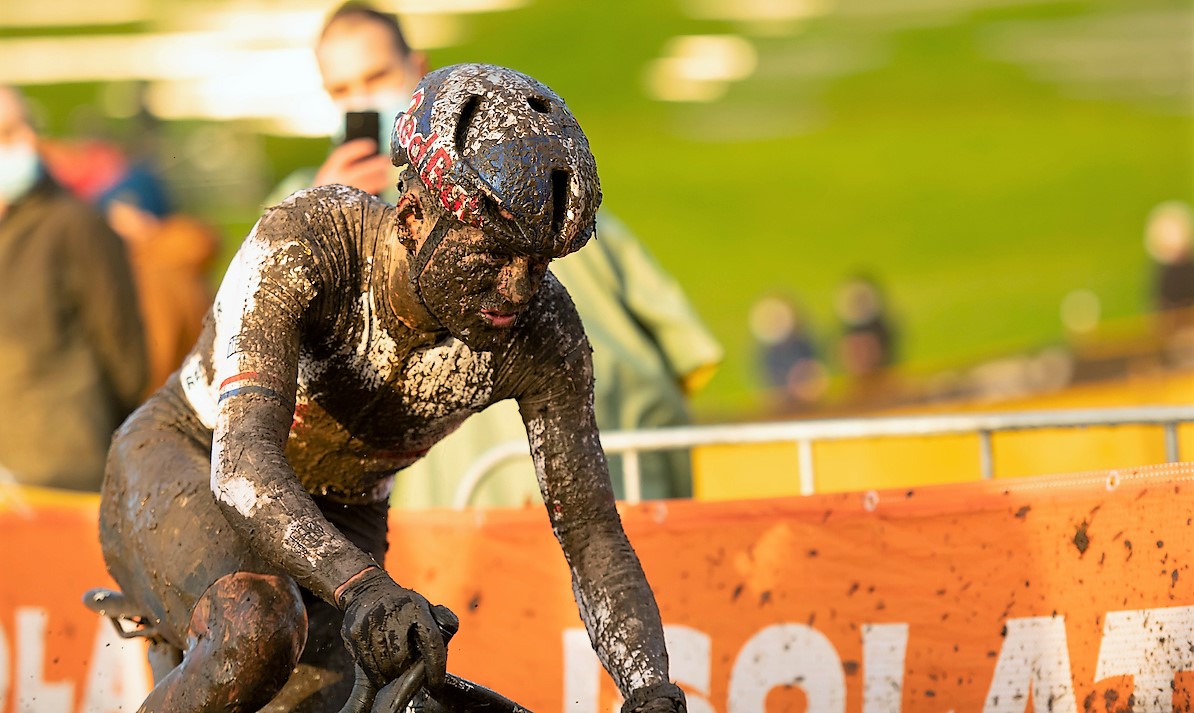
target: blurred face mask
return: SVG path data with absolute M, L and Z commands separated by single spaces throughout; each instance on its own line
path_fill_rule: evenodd
M 379 149 L 382 154 L 388 154 L 390 149 L 389 143 L 392 130 L 398 115 L 406 110 L 411 100 L 413 89 L 404 89 L 398 90 L 389 90 L 347 98 L 337 103 L 338 109 L 342 112 L 375 111 L 379 114 L 380 142 Z M 338 143 L 342 142 L 346 134 L 346 128 L 343 118 L 333 138 Z
M 36 183 L 40 174 L 40 163 L 33 145 L 25 143 L 0 145 L 0 199 L 8 203 L 12 203 L 29 191 Z

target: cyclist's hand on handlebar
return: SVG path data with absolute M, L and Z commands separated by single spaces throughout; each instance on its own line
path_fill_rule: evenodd
M 442 685 L 446 671 L 446 644 L 428 601 L 421 595 L 398 585 L 380 568 L 368 570 L 346 585 L 338 601 L 344 612 L 342 636 L 352 655 L 376 687 L 380 688 L 401 675 L 420 659 L 425 665 L 426 686 L 433 689 Z
M 621 713 L 686 713 L 686 699 L 681 689 L 673 683 L 660 683 L 634 691 L 622 706 Z

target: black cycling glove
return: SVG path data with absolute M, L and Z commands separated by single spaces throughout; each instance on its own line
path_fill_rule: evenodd
M 683 691 L 673 683 L 665 682 L 638 689 L 632 692 L 621 708 L 621 713 L 686 713 L 686 700 Z
M 376 687 L 380 688 L 404 673 L 412 664 L 421 659 L 426 667 L 426 685 L 432 689 L 441 687 L 446 673 L 446 644 L 429 602 L 419 593 L 402 587 L 380 568 L 366 570 L 344 587 L 338 602 L 344 613 L 342 636 L 353 657 Z M 440 618 L 456 618 L 442 607 Z

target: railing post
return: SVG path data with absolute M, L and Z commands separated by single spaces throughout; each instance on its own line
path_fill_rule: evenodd
M 812 495 L 815 491 L 815 480 L 812 441 L 808 439 L 801 439 L 797 442 L 800 491 L 802 495 Z
M 980 441 L 980 470 L 981 478 L 985 480 L 989 480 L 993 478 L 993 459 L 992 432 L 988 430 L 980 430 L 978 433 Z
M 1163 426 L 1164 431 L 1165 449 L 1166 458 L 1168 462 L 1178 462 L 1180 459 L 1178 438 L 1177 435 L 1177 422 L 1166 422 Z
M 623 481 L 626 501 L 632 504 L 638 504 L 642 498 L 642 490 L 639 451 L 635 449 L 629 449 L 622 454 L 623 466 Z

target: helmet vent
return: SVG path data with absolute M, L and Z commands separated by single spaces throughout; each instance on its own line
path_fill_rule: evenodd
M 539 113 L 550 113 L 550 106 L 547 100 L 538 96 L 530 96 L 527 100 L 528 105 L 535 111 Z
M 463 155 L 464 152 L 468 129 L 478 109 L 481 102 L 481 97 L 477 95 L 471 95 L 462 108 L 455 130 L 454 143 L 458 155 Z
M 567 209 L 568 190 L 570 179 L 569 172 L 562 170 L 553 170 L 551 174 L 552 192 L 552 213 L 551 234 L 558 237 L 562 232 L 566 217 Z

